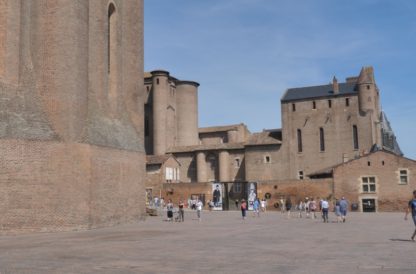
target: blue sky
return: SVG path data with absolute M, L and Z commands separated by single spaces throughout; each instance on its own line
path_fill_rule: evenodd
M 182 80 L 191 80 L 199 82 L 199 126 L 206 126 L 245 123 L 252 132 L 281 127 L 280 99 L 286 88 L 329 83 L 334 75 L 342 82 L 349 76 L 358 75 L 361 67 L 370 65 L 374 66 L 376 81 L 381 92 L 382 106 L 392 125 L 405 156 L 416 159 L 416 147 L 413 140 L 416 135 L 416 31 L 416 0 L 353 0 L 345 1 L 321 0 L 145 0 L 145 70 L 164 69 L 170 71 L 172 75 Z

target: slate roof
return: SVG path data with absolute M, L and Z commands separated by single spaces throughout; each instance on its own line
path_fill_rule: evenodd
M 333 96 L 341 96 L 354 95 L 358 94 L 358 90 L 356 88 L 356 82 L 349 82 L 347 83 L 339 83 L 339 93 L 334 95 L 333 86 L 334 85 L 330 84 L 317 86 L 304 87 L 298 88 L 293 88 L 287 89 L 280 102 L 286 102 L 317 98 Z

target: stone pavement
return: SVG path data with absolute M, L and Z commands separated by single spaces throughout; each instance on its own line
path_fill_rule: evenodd
M 161 217 L 148 217 L 145 222 L 89 231 L 36 234 L 0 237 L 0 273 L 195 273 L 353 273 L 416 273 L 416 243 L 408 240 L 414 228 L 411 221 L 404 222 L 404 213 L 351 213 L 346 223 L 331 223 L 325 224 L 318 220 L 292 218 L 288 221 L 281 213 L 271 212 L 258 218 L 250 217 L 243 223 L 238 212 L 211 212 L 203 211 L 203 221 L 197 222 L 195 212 L 186 212 L 184 223 L 170 223 L 162 221 Z

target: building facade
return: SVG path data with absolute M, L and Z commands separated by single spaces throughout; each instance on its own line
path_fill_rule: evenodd
M 364 67 L 357 76 L 348 78 L 342 84 L 334 77 L 331 84 L 311 87 L 291 88 L 286 91 L 281 100 L 282 128 L 265 130 L 252 134 L 244 124 L 199 128 L 197 137 L 184 142 L 167 141 L 170 145 L 164 145 L 164 152 L 173 154 L 180 164 L 181 183 L 197 183 L 201 189 L 203 183 L 209 188 L 209 183 L 223 183 L 232 197 L 234 189 L 241 189 L 240 184 L 251 182 L 257 182 L 259 194 L 269 193 L 268 197 L 274 197 L 273 203 L 287 195 L 299 199 L 298 195 L 320 195 L 341 195 L 341 192 L 334 192 L 334 177 L 323 174 L 316 176 L 316 172 L 335 165 L 339 165 L 378 151 L 388 151 L 399 158 L 403 155 L 397 143 L 396 138 L 385 113 L 380 110 L 380 92 L 375 81 L 373 67 Z M 165 126 L 163 130 L 168 138 L 174 138 L 178 134 L 176 129 Z M 193 122 L 197 113 L 196 105 L 192 105 L 192 111 L 186 110 Z M 163 72 L 166 83 L 178 81 L 174 78 L 169 78 L 168 72 Z M 195 136 L 195 122 L 191 126 L 184 128 Z M 151 73 L 153 81 L 146 80 L 154 85 L 154 75 L 160 75 L 160 71 Z M 297 185 L 303 189 L 293 188 L 295 182 L 303 181 L 302 185 Z M 195 91 L 190 98 L 184 100 L 195 102 Z M 313 182 L 315 186 L 309 185 L 309 191 L 304 188 L 308 182 Z M 321 187 L 316 186 L 317 178 L 323 182 Z M 285 193 L 276 189 L 284 185 Z M 178 187 L 189 192 L 189 186 Z M 175 111 L 181 110 L 176 100 Z M 163 94 L 173 94 L 167 88 Z M 154 139 L 156 135 L 149 134 L 149 139 Z M 354 200 L 363 200 L 357 196 L 354 196 Z M 207 189 L 204 195 L 209 195 L 209 189 Z M 152 88 L 148 88 L 151 97 Z M 163 109 L 169 109 L 164 103 Z M 192 135 L 183 131 L 183 135 Z M 178 196 L 185 195 L 179 191 Z M 171 89 L 175 86 L 170 84 Z

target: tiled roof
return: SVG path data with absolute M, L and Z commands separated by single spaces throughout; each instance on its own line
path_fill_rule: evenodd
M 223 132 L 233 130 L 237 130 L 239 126 L 241 126 L 244 124 L 237 124 L 233 125 L 217 126 L 211 127 L 207 127 L 199 128 L 199 133 L 206 133 L 219 132 Z
M 348 83 L 339 83 L 339 93 L 335 94 L 333 90 L 333 86 L 332 84 L 316 86 L 305 87 L 297 88 L 293 88 L 287 89 L 280 102 L 285 102 L 303 100 L 323 97 L 334 96 L 356 95 L 358 92 L 356 88 L 356 83 L 352 82 Z
M 170 154 L 167 154 L 163 155 L 150 155 L 146 156 L 146 164 L 150 165 L 155 164 L 162 164 L 166 162 L 169 158 L 174 157 L 174 156 Z
M 262 131 L 264 132 L 254 133 L 250 136 L 250 137 L 249 141 L 246 144 L 246 146 L 265 145 L 272 145 L 281 144 L 282 142 L 270 136 L 270 132 L 266 131 Z

